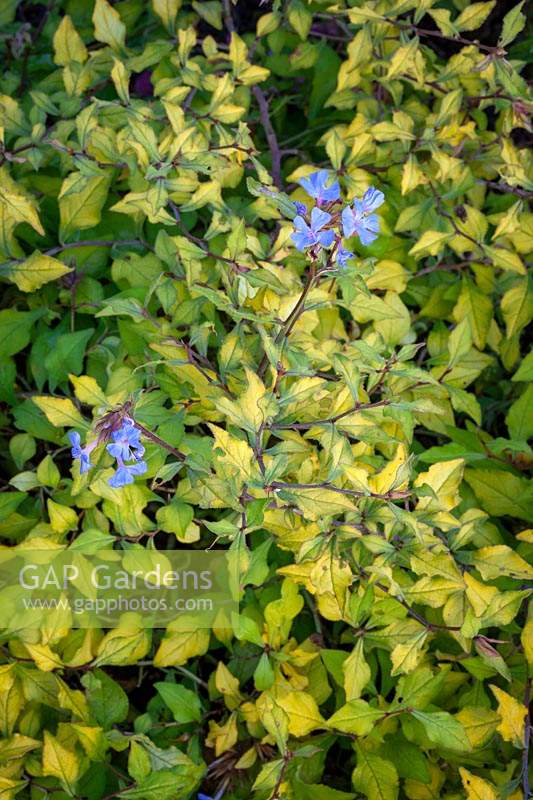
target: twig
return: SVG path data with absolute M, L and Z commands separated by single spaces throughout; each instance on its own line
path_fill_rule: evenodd
M 307 483 L 287 483 L 279 481 L 273 481 L 270 485 L 264 488 L 273 490 L 280 489 L 292 491 L 295 490 L 307 490 L 324 489 L 332 491 L 336 493 L 359 498 L 365 497 L 383 500 L 389 500 L 404 499 L 411 496 L 412 492 L 407 490 L 391 491 L 384 493 L 380 493 L 366 492 L 338 487 L 327 481 L 315 484 Z
M 172 454 L 181 461 L 186 461 L 186 455 L 181 451 L 174 447 L 158 436 L 150 431 L 141 424 L 135 420 L 134 422 L 135 426 L 143 435 L 146 438 L 162 447 Z
M 296 304 L 288 316 L 283 322 L 280 330 L 273 341 L 277 344 L 284 338 L 287 338 L 292 331 L 298 319 L 304 311 L 305 307 L 305 301 L 314 283 L 316 277 L 315 264 L 312 262 L 305 285 L 299 298 Z M 268 364 L 268 358 L 265 352 L 258 368 L 258 375 L 261 379 L 266 371 Z
M 235 31 L 235 27 L 231 10 L 230 0 L 223 0 L 223 7 L 224 19 L 226 27 L 230 35 Z
M 272 166 L 272 177 L 275 185 L 280 191 L 283 187 L 281 172 L 281 153 L 276 134 L 271 122 L 269 112 L 269 105 L 263 90 L 258 86 L 254 84 L 252 91 L 257 101 L 259 107 L 260 115 L 269 147 L 271 152 Z
M 453 271 L 460 270 L 471 265 L 472 261 L 467 260 L 452 264 L 448 264 L 440 261 L 438 264 L 424 268 L 413 274 L 411 278 L 415 278 L 438 271 Z
M 383 399 L 376 402 L 362 403 L 357 403 L 349 409 L 330 418 L 301 423 L 294 423 L 278 424 L 274 423 L 269 426 L 271 430 L 307 430 L 319 425 L 334 424 L 345 417 L 357 412 L 389 405 L 391 401 L 387 399 Z
M 518 187 L 514 187 L 507 184 L 489 180 L 482 179 L 478 179 L 478 183 L 484 184 L 499 192 L 513 194 L 521 198 L 528 199 L 533 198 L 533 192 Z
M 436 623 L 432 623 L 413 609 L 409 605 L 402 597 L 399 597 L 391 593 L 390 589 L 383 583 L 377 581 L 372 584 L 373 585 L 390 596 L 405 608 L 409 616 L 417 621 L 430 631 L 441 630 L 457 631 L 460 630 L 460 626 L 448 626 Z M 371 576 L 366 570 L 359 566 L 357 567 L 362 577 L 368 580 Z
M 476 47 L 480 50 L 496 57 L 502 57 L 507 53 L 504 49 L 498 46 L 491 46 L 482 44 L 475 40 L 470 40 L 460 36 L 455 36 L 451 37 L 444 34 L 437 30 L 421 28 L 412 23 L 401 21 L 383 18 L 383 21 L 393 25 L 400 29 L 407 30 L 411 30 L 418 36 L 434 37 L 443 40 Z
M 291 752 L 287 750 L 283 755 L 283 763 L 277 780 L 272 793 L 269 798 L 269 800 L 283 800 L 280 793 L 281 787 L 284 781 L 288 765 L 293 756 Z

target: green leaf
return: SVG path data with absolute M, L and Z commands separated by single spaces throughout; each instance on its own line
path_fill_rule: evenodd
M 106 201 L 110 183 L 110 176 L 106 174 L 85 178 L 79 173 L 71 173 L 63 182 L 59 198 L 60 220 L 60 233 L 63 241 L 69 240 L 76 231 L 93 227 L 100 222 L 102 209 Z M 101 3 L 107 0 L 100 0 Z
M 473 31 L 480 27 L 489 15 L 496 4 L 496 0 L 489 0 L 489 2 L 475 2 L 468 5 L 454 21 L 454 25 L 458 31 Z
M 499 46 L 504 48 L 514 40 L 523 29 L 526 23 L 526 17 L 522 12 L 525 0 L 523 0 L 504 16 L 502 31 L 498 43 Z
M 426 712 L 413 709 L 410 714 L 420 722 L 421 722 L 430 741 L 436 745 L 447 749 L 462 752 L 468 752 L 470 749 L 470 742 L 462 725 L 451 714 L 442 711 L 436 712 Z
M 124 48 L 125 42 L 126 28 L 117 10 L 106 0 L 96 0 L 92 17 L 95 38 L 99 41 L 109 45 L 118 52 Z
M 100 726 L 108 731 L 113 725 L 123 722 L 127 715 L 129 706 L 127 695 L 118 683 L 113 680 L 100 668 L 87 673 L 80 680 L 86 690 L 87 700 L 92 714 Z
M 372 707 L 365 701 L 361 699 L 349 701 L 328 720 L 328 727 L 347 733 L 352 733 L 359 736 L 365 736 L 373 729 L 377 721 L 384 718 L 386 711 Z
M 519 477 L 509 472 L 497 469 L 470 468 L 465 470 L 465 480 L 471 486 L 483 509 L 493 516 L 502 516 L 507 515 L 528 521 L 533 521 L 533 490 L 530 483 L 525 478 Z
M 44 365 L 48 373 L 50 390 L 54 390 L 58 384 L 66 380 L 70 373 L 77 375 L 81 373 L 87 344 L 94 332 L 93 327 L 85 330 L 61 335 L 56 341 L 52 350 L 45 358 Z
M 357 766 L 353 772 L 352 781 L 355 789 L 363 794 L 370 800 L 397 800 L 399 789 L 398 773 L 392 763 L 371 752 L 364 751 L 361 747 L 357 747 Z
M 181 724 L 192 722 L 199 722 L 202 717 L 202 710 L 200 701 L 197 695 L 192 691 L 180 685 L 174 684 L 167 682 L 158 682 L 153 685 L 165 703 L 171 711 L 176 721 Z
M 43 314 L 40 310 L 25 312 L 18 311 L 11 309 L 5 309 L 0 311 L 0 353 L 3 357 L 14 355 L 27 346 L 30 340 L 32 324 Z

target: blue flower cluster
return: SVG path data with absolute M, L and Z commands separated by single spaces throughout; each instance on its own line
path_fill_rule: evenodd
M 334 207 L 340 202 L 340 187 L 337 181 L 330 182 L 328 170 L 320 170 L 306 178 L 302 178 L 299 182 L 309 196 L 315 199 L 316 203 L 308 218 L 306 205 L 298 202 L 294 204 L 298 213 L 293 222 L 295 229 L 291 237 L 297 249 L 302 252 L 310 248 L 329 248 L 334 244 L 334 254 L 336 265 L 340 268 L 345 268 L 348 260 L 355 255 L 342 245 L 342 237 L 358 236 L 363 245 L 367 246 L 376 239 L 379 231 L 379 218 L 374 212 L 384 201 L 384 194 L 373 187 L 368 188 L 361 200 L 356 199 L 339 213 Z M 342 221 L 342 234 L 340 230 L 340 221 Z M 327 206 L 328 210 L 322 207 Z
M 133 477 L 144 474 L 147 470 L 146 462 L 142 460 L 145 450 L 140 440 L 140 432 L 131 418 L 125 416 L 119 429 L 111 431 L 111 441 L 106 446 L 107 451 L 117 460 L 117 469 L 107 483 L 114 488 L 120 488 L 135 481 Z M 74 431 L 69 433 L 69 437 L 72 447 L 71 452 L 73 459 L 80 459 L 80 474 L 88 472 L 93 465 L 90 461 L 90 453 L 99 443 L 99 439 L 81 448 L 81 436 Z

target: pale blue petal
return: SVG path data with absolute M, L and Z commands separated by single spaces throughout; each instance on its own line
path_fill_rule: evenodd
M 331 229 L 330 230 L 318 232 L 317 237 L 318 242 L 324 247 L 328 247 L 332 245 L 335 239 L 335 233 Z
M 362 199 L 362 205 L 365 213 L 369 213 L 375 210 L 381 206 L 385 199 L 383 192 L 372 187 L 370 187 L 365 193 Z
M 311 230 L 316 233 L 328 223 L 329 223 L 331 219 L 331 215 L 324 211 L 316 207 L 311 210 Z

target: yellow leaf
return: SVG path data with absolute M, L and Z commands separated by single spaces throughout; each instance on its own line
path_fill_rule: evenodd
M 210 631 L 205 629 L 199 629 L 188 631 L 168 632 L 162 641 L 154 657 L 154 666 L 158 667 L 175 666 L 179 666 L 186 663 L 188 659 L 197 656 L 204 655 L 208 650 L 210 638 Z
M 44 413 L 50 423 L 56 427 L 87 427 L 87 424 L 76 407 L 70 399 L 46 396 L 38 396 L 31 399 Z
M 134 663 L 145 656 L 149 650 L 151 641 L 149 631 L 139 626 L 134 615 L 125 614 L 121 618 L 120 626 L 106 634 L 99 646 L 94 665 L 117 665 L 121 666 Z
M 65 66 L 73 62 L 84 63 L 88 58 L 87 50 L 84 43 L 73 24 L 70 15 L 65 15 L 62 19 L 53 37 L 54 55 L 54 63 Z
M 237 718 L 234 711 L 225 723 L 220 725 L 213 721 L 209 721 L 209 732 L 206 738 L 206 746 L 215 748 L 215 754 L 217 757 L 233 747 L 237 741 L 238 737 Z
M 433 231 L 435 230 L 429 230 L 422 234 L 422 235 L 418 242 L 409 250 L 409 255 L 419 258 L 429 255 L 435 256 L 441 252 L 446 242 L 452 237 L 452 233 Z
M 467 6 L 455 20 L 454 24 L 458 31 L 473 31 L 480 27 L 495 6 L 497 0 L 489 0 L 489 2 L 479 2 L 469 3 Z
M 96 0 L 92 18 L 95 31 L 95 38 L 99 41 L 109 45 L 115 50 L 120 50 L 124 48 L 125 40 L 126 28 L 120 17 L 119 13 L 105 0 Z
M 110 182 L 110 178 L 107 174 L 87 178 L 76 172 L 70 174 L 62 183 L 59 199 L 60 221 L 60 232 L 63 240 L 69 238 L 75 231 L 93 227 L 100 222 L 102 208 L 106 200 Z
M 429 496 L 420 497 L 417 506 L 417 510 L 432 511 L 449 511 L 460 503 L 459 488 L 462 480 L 464 465 L 464 459 L 457 459 L 433 464 L 427 472 L 419 474 L 414 484 L 415 487 L 429 486 L 435 493 L 436 498 Z
M 33 202 L 25 196 L 9 191 L 5 187 L 0 195 L 0 206 L 3 205 L 10 216 L 17 222 L 24 222 L 28 224 L 41 235 L 46 234 L 40 221 L 38 213 Z
M 498 714 L 500 715 L 501 721 L 497 728 L 503 739 L 506 741 L 512 742 L 515 747 L 522 748 L 524 744 L 525 724 L 525 718 L 527 714 L 527 710 L 525 706 L 510 695 L 495 685 L 489 685 L 498 703 Z
M 74 394 L 81 403 L 92 406 L 107 406 L 107 399 L 94 377 L 85 375 L 79 377 L 69 373 L 69 379 L 74 388 Z
M 153 10 L 161 20 L 171 35 L 175 33 L 176 16 L 181 6 L 183 0 L 152 0 Z
M 73 723 L 69 726 L 76 734 L 80 743 L 88 757 L 92 760 L 97 761 L 102 760 L 108 745 L 107 741 L 104 735 L 102 728 Z
M 223 429 L 213 425 L 208 425 L 214 436 L 215 446 L 216 450 L 222 450 L 221 454 L 217 453 L 217 461 L 230 468 L 227 471 L 228 475 L 236 475 L 243 481 L 250 478 L 252 470 L 252 464 L 254 455 L 252 449 L 246 442 L 236 438 Z
M 386 79 L 389 80 L 409 71 L 413 62 L 419 43 L 417 38 L 413 38 L 407 45 L 400 46 L 395 52 L 390 61 Z
M 64 397 L 51 397 L 41 396 L 39 397 L 32 397 L 33 402 L 43 411 L 48 421 L 57 428 L 66 427 L 81 427 L 86 428 L 87 424 L 72 401 Z
M 407 488 L 409 473 L 407 465 L 408 459 L 408 450 L 405 444 L 400 443 L 397 448 L 395 456 L 377 475 L 373 475 L 369 480 L 369 485 L 372 491 L 378 493 L 385 493 L 394 489 L 403 489 Z
M 58 778 L 67 792 L 73 796 L 75 793 L 75 786 L 80 774 L 80 759 L 74 752 L 63 745 L 49 731 L 44 731 L 43 760 L 43 775 Z
M 289 732 L 293 735 L 299 737 L 306 736 L 313 731 L 327 726 L 320 713 L 317 703 L 311 695 L 305 692 L 299 691 L 294 691 L 277 698 L 277 703 L 287 713 Z
M 492 600 L 499 594 L 499 590 L 495 587 L 483 584 L 477 580 L 469 573 L 465 571 L 464 580 L 466 584 L 466 595 L 474 611 L 476 617 L 481 617 L 487 610 L 490 605 Z
M 371 676 L 371 670 L 364 656 L 364 645 L 363 638 L 360 638 L 352 653 L 346 658 L 343 664 L 344 684 L 347 702 L 356 699 L 360 697 L 364 688 L 370 680 Z
M 26 780 L 13 780 L 9 778 L 0 776 L 0 796 L 1 800 L 12 800 L 19 791 L 27 785 L 28 781 Z
M 393 669 L 390 675 L 405 674 L 411 672 L 418 664 L 422 656 L 422 649 L 428 634 L 427 629 L 422 629 L 419 633 L 407 641 L 396 645 L 391 653 L 391 660 L 393 665 Z
M 63 666 L 60 656 L 56 653 L 46 644 L 41 644 L 25 643 L 24 647 L 33 659 L 39 670 L 46 672 L 50 672 Z
M 16 672 L 16 664 L 0 665 L 0 731 L 4 737 L 10 736 L 13 732 L 14 727 L 20 713 L 26 701 Z
M 72 271 L 72 269 L 53 257 L 48 256 L 35 250 L 27 259 L 20 263 L 13 264 L 9 269 L 8 276 L 10 280 L 14 282 L 21 291 L 27 292 L 31 292 L 39 288 L 46 283 L 61 277 L 66 274 Z
M 499 722 L 499 716 L 495 711 L 481 707 L 465 707 L 456 714 L 456 717 L 463 726 L 473 749 L 484 747 L 489 741 L 497 729 Z
M 127 105 L 129 102 L 129 85 L 130 73 L 122 61 L 118 59 L 114 59 L 114 65 L 111 71 L 111 77 L 118 95 L 122 102 Z
M 74 509 L 57 503 L 49 498 L 47 501 L 47 508 L 50 519 L 50 523 L 53 530 L 58 533 L 64 533 L 70 530 L 76 529 L 78 521 L 78 515 Z
M 57 674 L 55 677 L 58 688 L 58 704 L 61 709 L 65 709 L 71 712 L 75 718 L 88 722 L 90 716 L 90 712 L 87 700 L 85 696 L 81 691 L 70 688 Z
M 504 575 L 520 580 L 533 580 L 533 569 L 521 556 L 506 545 L 494 545 L 481 548 L 475 552 L 474 559 L 474 564 L 476 568 L 482 576 L 484 580 L 492 580 Z
M 397 800 L 399 787 L 398 773 L 394 765 L 389 761 L 358 746 L 357 751 L 357 766 L 352 775 L 352 782 L 355 789 L 365 795 L 370 800 Z
M 218 691 L 223 695 L 226 706 L 231 710 L 236 709 L 241 703 L 243 698 L 239 690 L 239 681 L 222 662 L 219 661 L 215 675 L 215 684 Z
M 481 778 L 467 771 L 466 769 L 459 767 L 460 774 L 464 788 L 467 794 L 467 800 L 497 800 L 497 796 L 496 792 L 492 786 Z
M 527 621 L 524 627 L 521 634 L 521 640 L 525 655 L 528 662 L 530 666 L 533 666 L 533 617 Z

